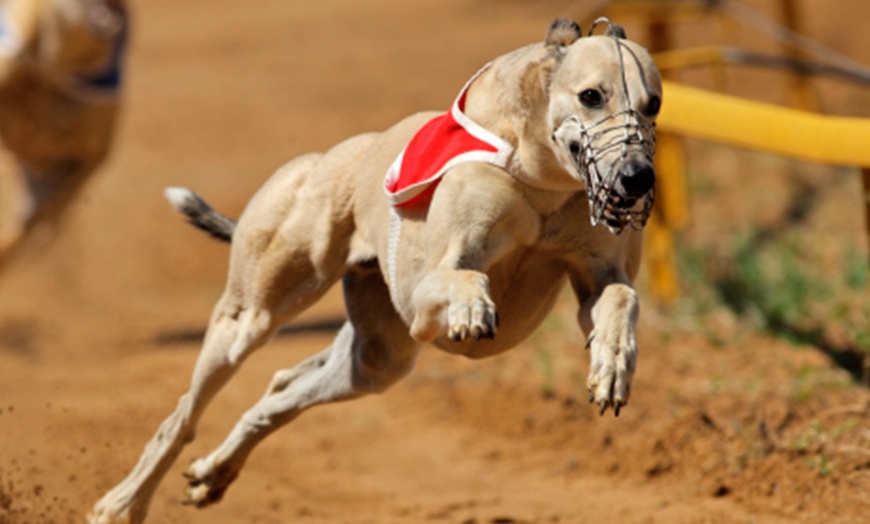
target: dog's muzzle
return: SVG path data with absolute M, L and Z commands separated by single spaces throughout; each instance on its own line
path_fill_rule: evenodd
M 655 126 L 645 117 L 636 111 L 630 109 L 615 113 L 586 127 L 576 115 L 566 117 L 553 134 L 553 139 L 569 152 L 578 171 L 584 180 L 590 208 L 590 219 L 593 226 L 601 222 L 605 223 L 613 234 L 619 234 L 627 225 L 638 230 L 644 227 L 651 213 L 655 190 L 655 173 L 653 165 L 655 146 Z

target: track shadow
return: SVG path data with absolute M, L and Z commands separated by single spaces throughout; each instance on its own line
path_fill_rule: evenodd
M 322 333 L 333 333 L 338 331 L 345 321 L 344 317 L 337 317 L 292 324 L 284 327 L 279 330 L 277 337 L 288 337 L 301 334 Z M 194 329 L 179 329 L 159 333 L 149 341 L 154 345 L 163 346 L 190 344 L 198 344 L 203 340 L 205 333 L 205 329 L 196 328 Z

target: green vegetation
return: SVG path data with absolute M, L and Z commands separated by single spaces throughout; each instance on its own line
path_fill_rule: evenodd
M 808 242 L 794 231 L 773 235 L 760 229 L 734 237 L 728 255 L 715 256 L 711 247 L 682 249 L 679 262 L 684 286 L 693 290 L 690 300 L 695 314 L 702 316 L 721 306 L 727 307 L 738 316 L 758 328 L 801 345 L 813 345 L 827 353 L 836 363 L 850 372 L 854 378 L 870 385 L 866 363 L 870 363 L 870 309 L 867 298 L 868 269 L 866 258 L 851 245 L 844 250 L 841 267 L 830 268 L 812 252 Z M 712 331 L 707 338 L 716 345 L 721 337 Z

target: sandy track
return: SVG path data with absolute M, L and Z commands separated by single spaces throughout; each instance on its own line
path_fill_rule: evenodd
M 79 522 L 92 503 L 129 470 L 147 439 L 184 390 L 198 349 L 195 343 L 160 344 L 156 341 L 201 329 L 222 287 L 228 249 L 182 224 L 160 197 L 163 186 L 194 186 L 217 207 L 235 215 L 270 172 L 295 154 L 323 149 L 354 133 L 380 129 L 416 110 L 448 107 L 458 87 L 481 65 L 498 54 L 539 39 L 554 15 L 582 15 L 582 2 L 562 12 L 548 2 L 470 2 L 455 0 L 290 3 L 277 0 L 252 2 L 151 0 L 135 3 L 136 27 L 129 67 L 127 104 L 115 154 L 71 215 L 64 236 L 16 265 L 0 282 L 0 523 Z M 755 454 L 757 439 L 745 444 L 739 431 L 772 420 L 782 439 L 801 432 L 819 412 L 844 405 L 868 405 L 866 392 L 839 389 L 844 378 L 823 359 L 763 338 L 754 342 L 769 349 L 760 358 L 715 349 L 699 337 L 666 340 L 654 328 L 655 314 L 644 317 L 642 359 L 633 403 L 620 419 L 599 418 L 581 401 L 586 359 L 567 302 L 553 323 L 517 352 L 486 362 L 468 362 L 426 351 L 413 375 L 385 395 L 312 411 L 262 445 L 220 505 L 203 511 L 180 506 L 183 465 L 217 445 L 242 411 L 257 399 L 275 370 L 288 367 L 328 343 L 328 333 L 308 332 L 281 339 L 254 356 L 208 411 L 197 436 L 155 496 L 152 522 L 464 523 L 577 522 L 673 523 L 816 522 L 835 504 L 842 522 L 857 522 L 868 509 L 866 464 L 852 455 L 839 459 L 855 475 L 822 479 L 786 448 Z M 796 370 L 810 367 L 828 375 L 835 392 L 814 404 L 797 403 L 786 387 Z M 298 322 L 341 317 L 340 297 L 334 292 Z M 762 371 L 778 377 L 750 391 L 742 378 Z M 726 385 L 715 394 L 707 387 L 710 375 L 724 372 Z M 548 378 L 539 359 L 546 352 L 557 371 Z

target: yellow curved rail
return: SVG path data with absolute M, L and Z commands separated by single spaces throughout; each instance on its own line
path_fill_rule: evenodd
M 870 167 L 870 119 L 826 116 L 710 92 L 665 81 L 663 106 L 657 125 L 664 131 L 815 162 L 838 165 Z
M 870 119 L 830 116 L 781 107 L 706 91 L 666 81 L 664 85 L 664 103 L 657 124 L 663 134 L 682 135 L 819 163 L 861 167 L 866 227 L 870 246 Z M 676 298 L 675 270 L 668 266 L 672 257 L 669 243 L 660 241 L 660 252 L 654 260 L 660 260 L 659 267 L 653 267 L 654 293 L 667 302 Z M 664 150 L 657 151 L 657 170 L 666 176 L 664 182 L 676 180 L 684 168 L 666 159 L 675 155 L 666 151 L 672 147 L 663 142 Z M 669 229 L 680 226 L 683 220 L 664 220 L 664 228 Z M 685 198 L 676 198 L 671 207 L 684 206 Z M 680 214 L 664 209 L 663 217 Z M 670 232 L 659 232 L 659 236 L 670 240 Z

